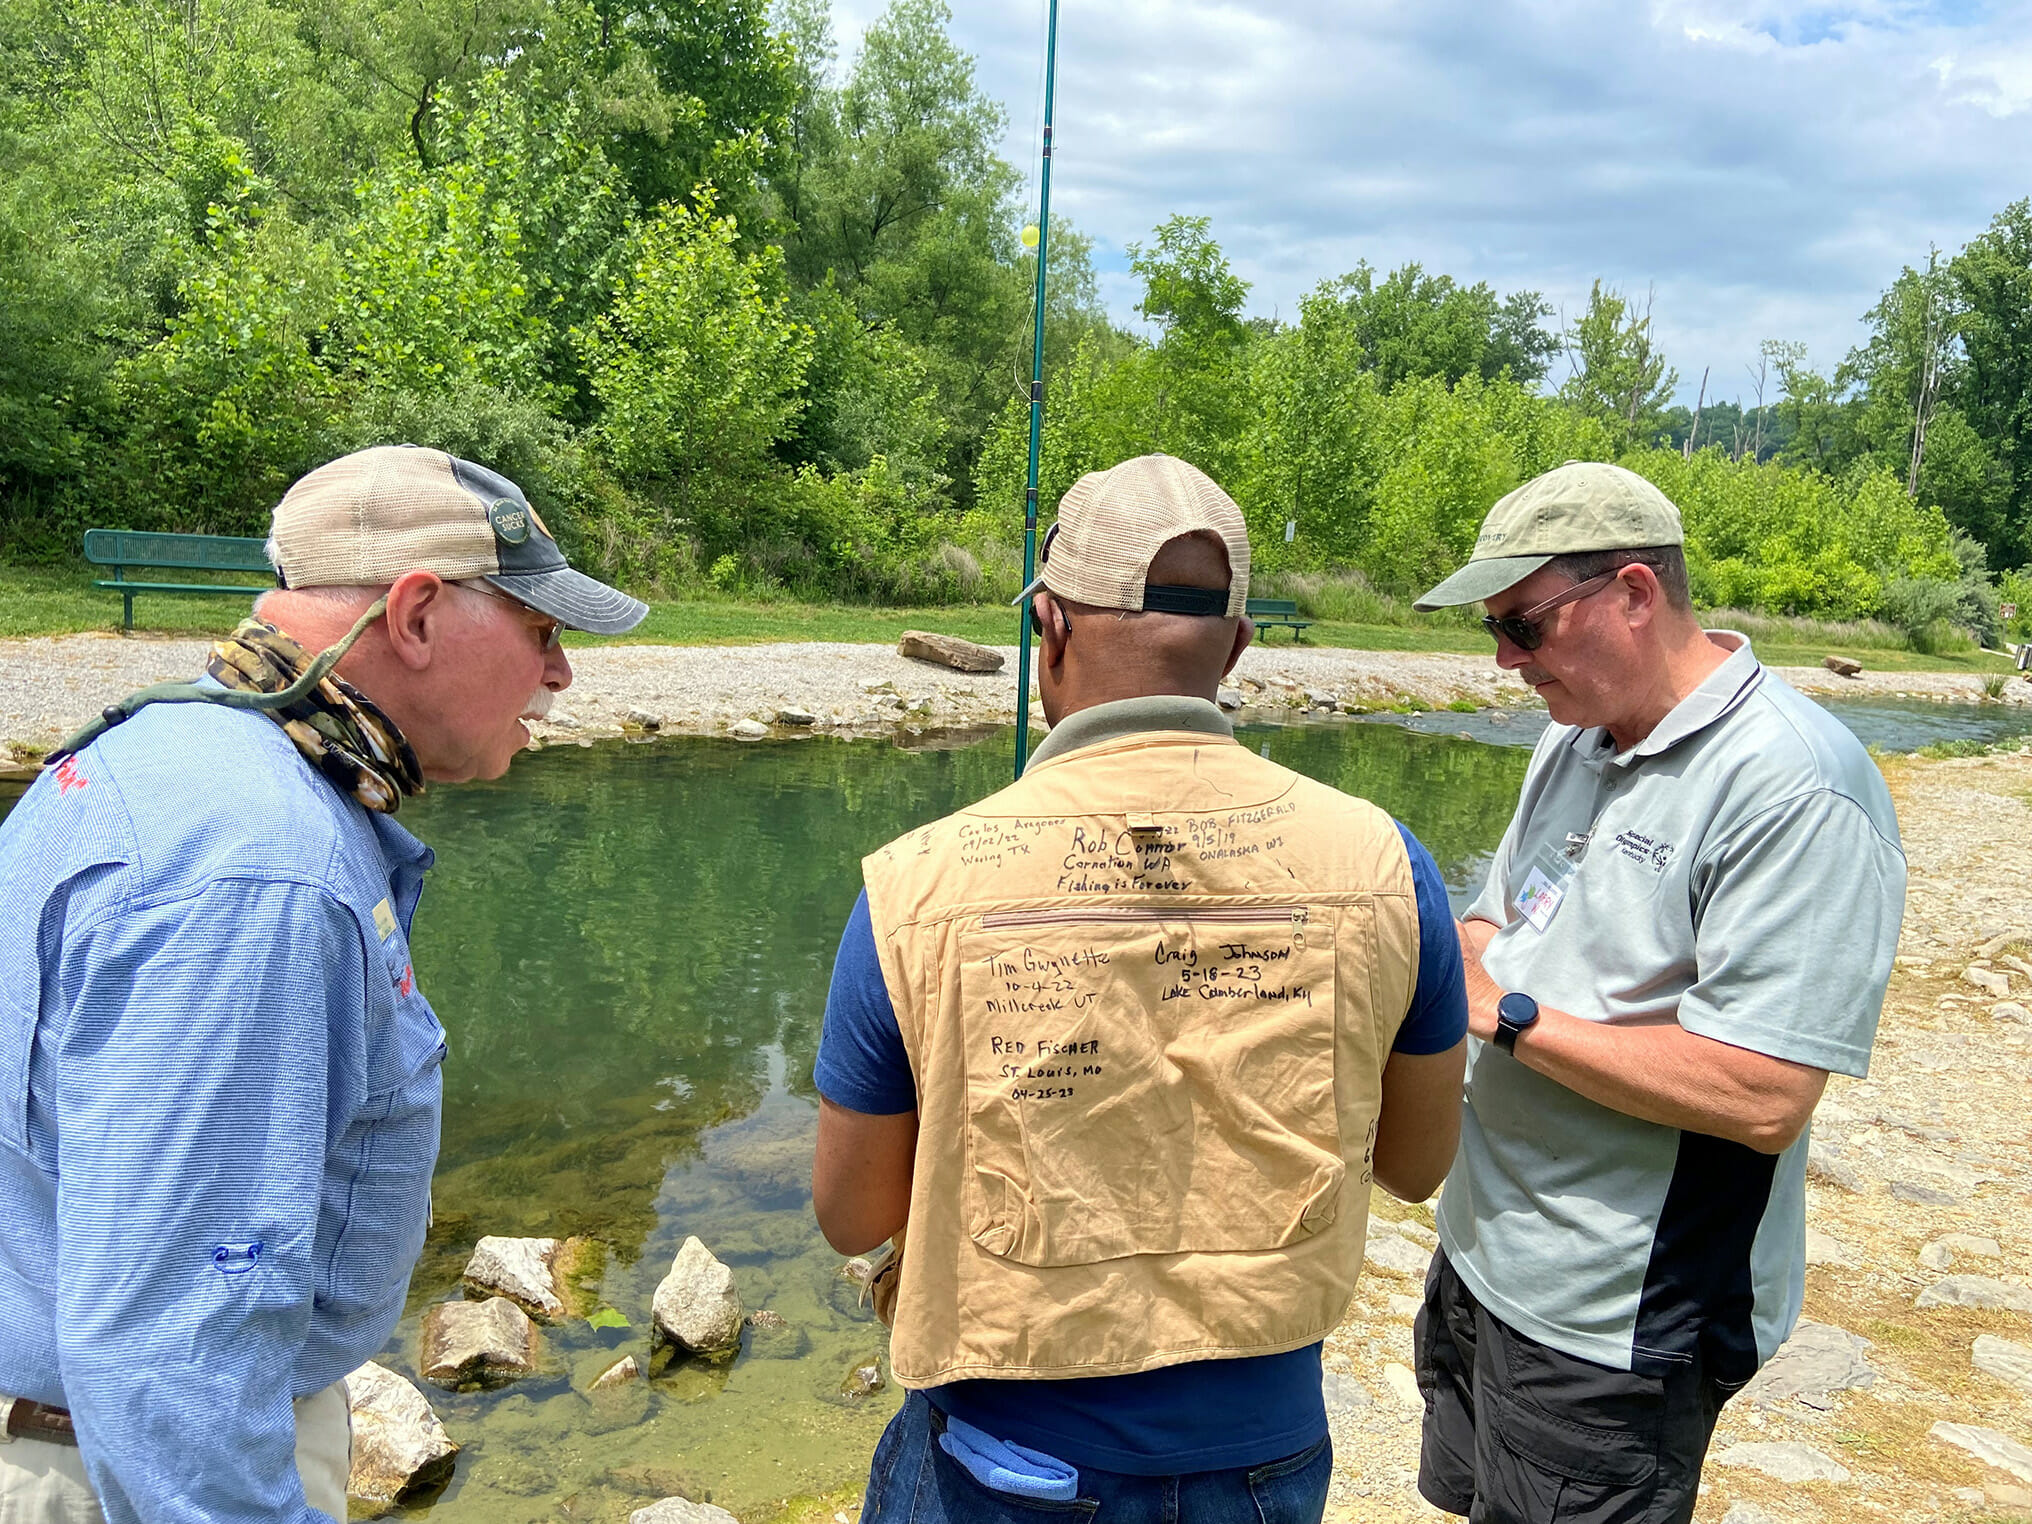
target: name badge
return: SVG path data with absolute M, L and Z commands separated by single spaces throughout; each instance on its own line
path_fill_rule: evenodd
M 381 940 L 386 941 L 397 929 L 396 919 L 388 900 L 384 898 L 373 907 L 373 919 Z
M 1557 850 L 1548 844 L 1540 848 L 1527 865 L 1522 884 L 1512 903 L 1515 910 L 1539 933 L 1546 931 L 1567 894 L 1579 864 L 1568 853 Z

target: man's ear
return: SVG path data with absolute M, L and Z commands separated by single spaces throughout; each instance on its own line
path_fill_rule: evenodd
M 1047 592 L 1041 591 L 1033 596 L 1031 607 L 1041 628 L 1044 662 L 1055 667 L 1063 661 L 1070 628 L 1069 620 L 1054 596 Z
M 1232 647 L 1222 671 L 1223 679 L 1232 673 L 1240 657 L 1252 642 L 1254 629 L 1253 622 L 1245 613 L 1238 621 Z
M 1641 563 L 1633 563 L 1621 569 L 1619 581 L 1625 600 L 1626 618 L 1632 628 L 1641 628 L 1651 623 L 1664 606 L 1664 592 L 1653 569 Z
M 388 642 L 397 660 L 413 670 L 422 670 L 430 665 L 436 645 L 443 635 L 445 622 L 454 615 L 446 582 L 435 573 L 419 570 L 404 573 L 389 588 L 385 621 Z

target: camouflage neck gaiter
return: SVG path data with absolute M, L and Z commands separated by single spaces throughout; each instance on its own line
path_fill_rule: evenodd
M 370 811 L 394 814 L 403 796 L 424 793 L 424 782 L 416 755 L 394 722 L 360 691 L 333 674 L 289 706 L 269 712 L 308 761 L 327 779 Z M 289 636 L 267 622 L 249 617 L 227 638 L 215 643 L 207 671 L 228 689 L 273 693 L 286 688 L 309 669 L 314 657 Z

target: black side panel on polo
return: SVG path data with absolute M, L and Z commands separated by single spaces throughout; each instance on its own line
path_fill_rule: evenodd
M 1709 1378 L 1731 1386 L 1748 1380 L 1758 1368 L 1750 1253 L 1770 1198 L 1778 1157 L 1708 1135 L 1682 1131 L 1674 1171 L 1660 1214 L 1634 1331 L 1632 1369 L 1663 1375 L 1702 1356 Z

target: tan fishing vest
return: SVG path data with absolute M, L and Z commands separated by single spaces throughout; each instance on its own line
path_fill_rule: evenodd
M 1037 763 L 1011 788 L 890 844 L 863 861 L 875 939 L 919 1095 L 919 1135 L 893 1328 L 893 1371 L 910 1388 L 973 1377 L 1060 1378 L 1123 1374 L 1194 1359 L 1272 1354 L 1319 1341 L 1343 1316 L 1362 1264 L 1381 1073 L 1414 991 L 1419 935 L 1412 877 L 1403 839 L 1385 812 L 1206 734 L 1164 730 L 1111 739 Z

